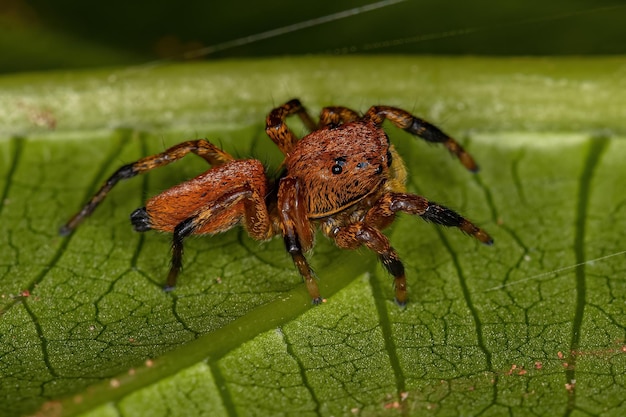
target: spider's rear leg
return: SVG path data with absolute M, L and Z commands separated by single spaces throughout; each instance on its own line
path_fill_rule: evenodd
M 112 175 L 108 178 L 96 194 L 84 205 L 82 209 L 71 218 L 58 232 L 62 235 L 68 235 L 87 217 L 91 214 L 118 182 L 166 165 L 178 160 L 182 158 L 189 153 L 193 153 L 201 157 L 214 166 L 218 166 L 234 159 L 232 156 L 204 139 L 187 141 L 174 146 L 161 153 L 143 158 L 133 163 L 125 165 L 120 168 Z
M 426 121 L 415 116 L 404 110 L 398 108 L 387 106 L 374 106 L 369 109 L 364 118 L 371 120 L 379 126 L 387 119 L 400 128 L 429 142 L 443 144 L 452 154 L 456 156 L 467 169 L 473 172 L 478 172 L 478 166 L 470 154 L 464 150 L 462 146 L 456 141 L 437 127 Z
M 212 234 L 220 232 L 232 227 L 241 220 L 248 233 L 257 240 L 265 240 L 272 236 L 272 224 L 264 202 L 263 196 L 259 194 L 257 190 L 252 189 L 248 183 L 226 192 L 194 215 L 177 224 L 173 230 L 172 251 L 172 260 L 165 290 L 171 290 L 176 284 L 177 278 L 182 267 L 183 245 L 183 240 L 191 234 Z

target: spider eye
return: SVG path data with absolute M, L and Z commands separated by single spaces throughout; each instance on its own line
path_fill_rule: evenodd
M 339 157 L 334 159 L 335 163 L 332 167 L 331 172 L 336 175 L 342 173 L 343 168 L 342 168 L 344 164 L 345 166 L 346 161 L 346 157 Z

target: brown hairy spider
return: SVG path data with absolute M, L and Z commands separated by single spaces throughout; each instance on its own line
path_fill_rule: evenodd
M 406 173 L 405 166 L 382 128 L 385 119 L 408 132 L 430 142 L 441 143 L 471 171 L 478 171 L 473 158 L 453 139 L 431 124 L 401 109 L 385 106 L 372 106 L 363 117 L 346 107 L 327 107 L 322 110 L 317 125 L 298 100 L 294 99 L 271 111 L 266 120 L 266 132 L 285 155 L 282 174 L 275 180 L 269 179 L 261 161 L 254 159 L 237 159 L 203 139 L 184 142 L 155 155 L 146 157 L 118 169 L 84 207 L 59 230 L 62 235 L 68 235 L 98 206 L 117 182 L 168 164 L 182 158 L 191 152 L 205 159 L 212 167 L 201 175 L 175 186 L 148 200 L 145 207 L 135 210 L 130 217 L 134 230 L 143 232 L 151 229 L 173 233 L 172 258 L 166 289 L 173 289 L 182 266 L 183 240 L 191 234 L 215 234 L 242 224 L 252 238 L 262 241 L 281 234 L 288 251 L 305 282 L 314 304 L 322 302 L 314 274 L 303 254 L 313 247 L 315 226 L 342 248 L 353 249 L 364 246 L 375 252 L 384 266 L 395 279 L 395 299 L 402 306 L 407 300 L 406 280 L 403 265 L 388 239 L 381 231 L 392 223 L 398 211 L 419 215 L 425 220 L 439 225 L 456 227 L 485 244 L 492 244 L 492 238 L 484 231 L 452 210 L 420 196 L 406 193 L 405 187 Z M 286 117 L 297 114 L 311 133 L 299 140 L 285 124 Z

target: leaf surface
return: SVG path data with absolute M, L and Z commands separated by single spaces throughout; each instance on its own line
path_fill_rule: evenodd
M 242 61 L 77 73 L 33 74 L 0 78 L 0 190 L 3 199 L 0 208 L 0 414 L 99 415 L 503 415 L 619 415 L 625 411 L 626 339 L 623 232 L 625 225 L 624 67 L 624 59 L 315 58 Z M 254 155 L 276 170 L 281 156 L 264 134 L 263 117 L 274 106 L 297 95 L 315 113 L 324 105 L 341 104 L 365 111 L 369 105 L 381 103 L 406 108 L 456 136 L 479 161 L 482 172 L 472 176 L 440 148 L 429 146 L 390 126 L 387 131 L 409 168 L 408 190 L 454 208 L 486 228 L 496 238 L 494 247 L 485 247 L 452 230 L 441 229 L 402 215 L 387 233 L 406 266 L 411 301 L 404 309 L 394 305 L 390 279 L 368 251 L 340 251 L 320 235 L 311 258 L 328 302 L 314 309 L 280 238 L 259 244 L 238 228 L 218 236 L 188 239 L 180 284 L 172 294 L 161 291 L 169 261 L 170 235 L 133 233 L 127 216 L 150 196 L 206 169 L 203 161 L 193 157 L 119 185 L 91 217 L 69 238 L 58 237 L 58 228 L 117 167 L 183 140 L 204 136 L 239 157 Z

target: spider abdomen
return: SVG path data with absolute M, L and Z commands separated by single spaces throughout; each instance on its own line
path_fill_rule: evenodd
M 147 200 L 145 209 L 152 229 L 172 233 L 178 224 L 197 214 L 216 202 L 227 190 L 237 190 L 247 183 L 260 194 L 264 195 L 268 188 L 264 168 L 261 162 L 255 159 L 234 160 L 215 167 L 194 178 L 173 187 Z M 240 201 L 217 213 L 194 232 L 194 234 L 213 234 L 228 230 L 240 222 L 245 212 L 243 207 L 244 202 Z

